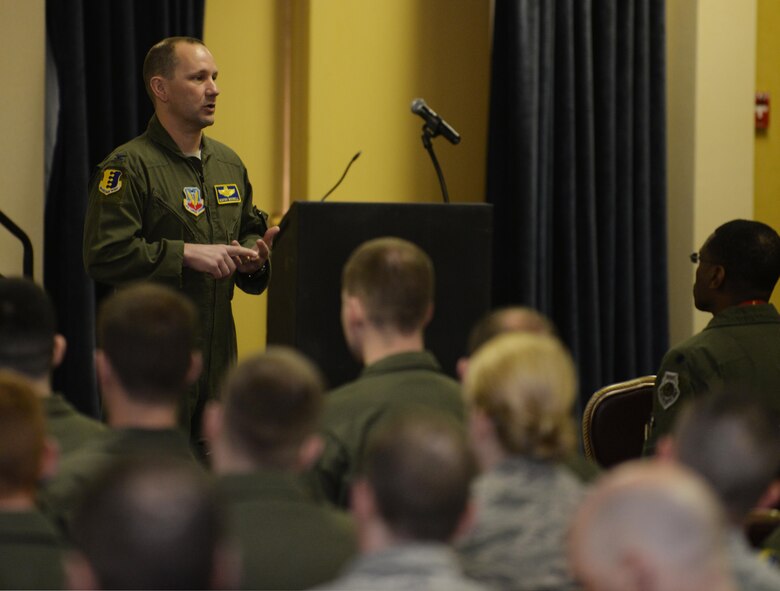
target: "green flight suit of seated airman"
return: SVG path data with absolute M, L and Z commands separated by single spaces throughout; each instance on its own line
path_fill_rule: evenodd
M 279 472 L 259 471 L 254 473 L 224 475 L 217 481 L 226 503 L 231 532 L 238 543 L 242 554 L 242 589 L 306 589 L 326 582 L 336 577 L 344 565 L 358 551 L 351 521 L 346 515 L 325 505 L 316 504 L 294 475 Z
M 62 560 L 63 556 L 63 545 L 57 530 L 39 511 L 0 511 L 0 589 L 63 589 L 65 582 Z
M 741 391 L 750 391 L 761 399 L 771 408 L 780 411 L 780 316 L 773 305 L 763 303 L 757 305 L 731 306 L 713 317 L 703 331 L 671 349 L 664 357 L 657 375 L 650 432 L 644 448 L 645 455 L 652 454 L 660 437 L 670 432 L 681 408 L 692 398 L 723 388 L 733 388 L 736 396 Z
M 66 457 L 92 439 L 106 433 L 107 429 L 106 425 L 96 420 L 79 413 L 61 394 L 54 393 L 41 399 L 43 404 L 46 417 L 47 432 L 58 444 L 61 458 Z
M 327 397 L 322 425 L 325 442 L 325 449 L 314 471 L 316 484 L 327 499 L 338 506 L 347 507 L 351 482 L 363 454 L 369 432 L 387 415 L 404 409 L 419 407 L 442 412 L 462 424 L 464 420 L 464 406 L 459 383 L 443 373 L 434 356 L 428 350 L 392 355 L 365 367 L 357 379 L 334 390 Z

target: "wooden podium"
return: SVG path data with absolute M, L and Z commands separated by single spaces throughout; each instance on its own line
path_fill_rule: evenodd
M 267 343 L 290 345 L 306 354 L 320 366 L 331 388 L 356 378 L 361 368 L 348 351 L 342 332 L 340 318 L 341 271 L 346 260 L 356 247 L 367 240 L 383 236 L 395 236 L 411 241 L 426 251 L 433 261 L 436 275 L 434 316 L 425 333 L 426 347 L 436 355 L 446 373 L 455 376 L 456 359 L 465 354 L 468 334 L 475 322 L 489 310 L 491 302 L 492 205 L 484 204 L 299 202 L 294 202 L 282 222 L 282 231 L 274 242 L 272 273 L 268 297 Z

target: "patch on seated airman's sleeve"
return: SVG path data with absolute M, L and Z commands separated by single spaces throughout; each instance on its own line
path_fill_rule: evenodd
M 214 185 L 217 202 L 220 205 L 234 203 L 241 203 L 241 197 L 236 183 L 232 183 L 230 184 L 222 184 Z
M 679 378 L 679 374 L 675 372 L 665 372 L 658 389 L 658 400 L 663 409 L 667 409 L 675 403 L 680 398 Z
M 122 171 L 118 169 L 107 168 L 102 171 L 102 177 L 98 185 L 99 191 L 105 195 L 110 195 L 119 191 L 120 191 L 123 185 L 122 180 Z

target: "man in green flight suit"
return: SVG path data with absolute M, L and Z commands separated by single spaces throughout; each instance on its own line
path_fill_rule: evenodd
M 768 302 L 780 273 L 780 238 L 775 230 L 763 223 L 745 220 L 733 220 L 718 227 L 691 260 L 698 263 L 693 291 L 695 308 L 713 314 L 713 318 L 703 331 L 671 349 L 664 357 L 657 375 L 652 417 L 648 437 L 644 449 L 645 455 L 653 453 L 660 438 L 671 430 L 681 408 L 691 398 L 727 388 L 734 391 L 747 390 L 761 397 L 769 407 L 780 411 L 780 316 L 774 306 Z
M 150 49 L 143 64 L 144 84 L 156 110 L 145 133 L 114 150 L 99 166 L 91 182 L 84 232 L 84 265 L 91 278 L 116 286 L 140 280 L 153 280 L 176 288 L 192 298 L 199 311 L 202 335 L 203 373 L 184 404 L 183 421 L 193 440 L 198 440 L 202 411 L 207 399 L 215 395 L 217 385 L 236 356 L 236 338 L 231 306 L 234 284 L 248 293 L 259 294 L 266 288 L 270 276 L 269 259 L 271 243 L 279 228 L 267 228 L 266 216 L 253 206 L 251 186 L 243 162 L 230 148 L 204 135 L 202 129 L 214 123 L 217 95 L 217 66 L 209 50 L 197 38 L 175 37 L 163 40 Z

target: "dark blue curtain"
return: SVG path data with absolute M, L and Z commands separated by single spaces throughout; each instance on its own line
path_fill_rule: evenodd
M 141 69 L 145 54 L 155 42 L 172 35 L 202 36 L 205 0 L 48 0 L 46 6 L 48 44 L 57 70 L 59 97 L 58 127 L 45 210 L 44 249 L 44 285 L 54 300 L 60 327 L 69 344 L 65 362 L 54 375 L 54 386 L 84 412 L 97 416 L 99 409 L 93 362 L 95 302 L 102 294 L 84 272 L 82 261 L 82 230 L 87 201 L 87 186 L 93 169 L 114 147 L 143 132 L 153 109 L 143 87 Z
M 578 361 L 582 405 L 596 388 L 612 382 L 655 372 L 668 343 L 667 282 L 666 278 L 665 61 L 665 0 L 495 0 L 487 184 L 487 199 L 494 204 L 494 305 L 525 304 L 549 314 Z

